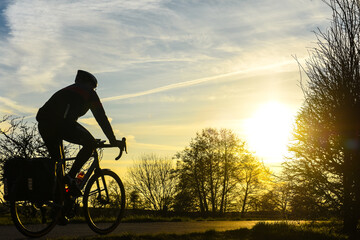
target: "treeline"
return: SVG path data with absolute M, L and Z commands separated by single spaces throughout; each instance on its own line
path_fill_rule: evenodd
M 315 112 L 304 106 L 297 116 L 293 133 L 293 139 L 289 144 L 289 155 L 283 165 L 282 173 L 275 175 L 251 152 L 246 147 L 246 143 L 240 139 L 229 129 L 217 129 L 209 128 L 201 130 L 190 142 L 187 147 L 172 157 L 165 158 L 155 154 L 143 155 L 129 171 L 128 186 L 128 207 L 134 209 L 143 209 L 163 211 L 188 212 L 198 212 L 205 216 L 214 215 L 218 216 L 236 212 L 243 217 L 254 216 L 254 212 L 273 213 L 284 218 L 325 219 L 343 217 L 345 202 L 344 179 L 352 176 L 350 172 L 346 174 L 343 167 L 346 162 L 344 148 L 339 141 L 335 141 L 337 132 L 327 132 L 330 128 L 329 124 L 325 122 L 320 126 L 317 122 L 321 116 L 314 117 Z M 352 194 L 354 203 L 356 195 Z M 345 147 L 349 147 L 349 142 L 347 142 Z
M 283 163 L 283 171 L 279 174 L 275 175 L 251 152 L 247 149 L 245 141 L 241 140 L 230 129 L 218 129 L 210 128 L 204 129 L 197 133 L 186 148 L 171 157 L 164 157 L 154 154 L 142 155 L 128 171 L 128 179 L 126 183 L 128 194 L 127 198 L 128 208 L 139 210 L 173 211 L 178 213 L 191 212 L 199 213 L 205 216 L 219 216 L 237 212 L 242 217 L 254 216 L 254 212 L 273 213 L 284 218 L 298 218 L 313 219 L 339 217 L 343 214 L 343 198 L 342 175 L 328 164 L 341 164 L 343 161 L 341 152 L 337 155 L 330 158 L 335 148 L 328 149 L 328 154 L 324 151 L 332 145 L 325 145 L 318 142 L 313 143 L 307 138 L 316 139 L 308 132 L 313 130 L 313 124 L 306 125 L 304 121 L 310 121 L 309 114 L 304 108 L 297 117 L 296 126 L 293 135 L 293 140 L 289 145 L 289 160 Z
M 189 212 L 199 212 L 205 215 L 214 214 L 218 215 L 228 212 L 241 212 L 242 217 L 247 211 L 280 211 L 286 215 L 287 198 L 280 192 L 283 186 L 276 182 L 270 171 L 254 154 L 247 150 L 245 142 L 241 140 L 229 129 L 221 129 L 207 128 L 197 133 L 186 148 L 172 157 L 165 158 L 154 154 L 143 155 L 128 171 L 128 207 L 135 209 L 149 209 L 162 211 Z

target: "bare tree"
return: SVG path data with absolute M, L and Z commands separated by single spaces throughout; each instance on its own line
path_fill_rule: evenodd
M 30 124 L 23 119 L 25 118 L 21 118 L 9 116 L 5 116 L 0 122 L 1 123 L 0 132 L 0 157 L 2 161 L 9 158 L 16 156 L 27 158 L 40 157 L 45 157 L 49 156 L 41 137 L 38 133 L 37 126 L 36 124 Z
M 175 192 L 176 179 L 173 176 L 174 167 L 171 159 L 167 158 L 163 158 L 158 156 L 154 154 L 149 154 L 147 155 L 143 155 L 140 160 L 135 163 L 134 166 L 128 169 L 129 179 L 129 183 L 132 189 L 140 195 L 146 202 L 150 204 L 152 209 L 157 210 L 161 210 L 165 211 L 169 209 L 171 205 Z
M 238 177 L 238 181 L 240 185 L 241 207 L 241 216 L 244 217 L 249 201 L 259 198 L 261 190 L 263 190 L 266 182 L 269 182 L 270 178 L 270 173 L 269 169 L 264 166 L 253 154 L 247 153 L 244 157 L 240 163 Z
M 309 206 L 309 210 L 315 209 L 316 206 L 327 209 L 339 207 L 342 213 L 344 221 L 344 230 L 351 235 L 355 234 L 360 212 L 360 141 L 359 136 L 360 106 L 360 5 L 359 0 L 326 0 L 325 3 L 332 9 L 332 19 L 330 27 L 325 31 L 316 31 L 317 45 L 312 51 L 304 70 L 308 78 L 308 82 L 302 86 L 305 96 L 305 101 L 297 119 L 297 124 L 294 136 L 294 141 L 290 148 L 293 153 L 293 162 L 289 162 L 286 167 L 288 176 L 292 180 L 299 196 L 304 196 L 303 201 L 298 205 L 303 207 L 305 203 L 313 204 L 313 208 Z M 297 201 L 302 198 L 296 197 Z
M 233 194 L 239 184 L 239 175 L 241 175 L 241 162 L 247 153 L 245 146 L 245 142 L 240 140 L 230 129 L 222 129 L 218 130 L 213 128 L 207 128 L 196 134 L 196 136 L 185 149 L 177 154 L 178 162 L 177 170 L 179 181 L 177 196 L 177 205 L 182 207 L 195 206 L 199 209 L 201 213 L 223 213 L 227 211 L 233 201 Z M 187 206 L 181 203 L 185 200 L 188 202 Z M 189 199 L 192 199 L 193 203 L 189 202 Z
M 134 190 L 130 192 L 129 199 L 130 206 L 134 211 L 134 209 L 138 209 L 138 205 L 140 204 L 140 197 L 138 193 L 136 193 L 138 192 Z
M 1 179 L 0 184 L 2 184 L 3 172 L 3 167 L 6 160 L 17 157 L 25 158 L 48 157 L 50 156 L 45 145 L 38 131 L 37 124 L 28 122 L 23 117 L 5 116 L 0 120 L 0 173 Z M 67 145 L 65 147 L 65 153 L 69 154 L 75 151 L 71 146 Z M 1 197 L 0 201 L 3 201 Z M 0 188 L 1 190 L 4 188 Z
M 22 118 L 15 117 L 11 116 L 4 116 L 0 121 L 0 163 L 1 183 L 2 185 L 3 171 L 3 167 L 6 160 L 15 157 L 31 158 L 36 157 L 44 157 L 48 156 L 48 154 L 41 138 L 37 131 L 37 128 L 35 124 L 29 124 Z M 2 203 L 3 201 L 2 196 L 0 199 Z M 0 195 L 3 195 L 2 191 Z M 1 191 L 3 189 L 1 186 Z

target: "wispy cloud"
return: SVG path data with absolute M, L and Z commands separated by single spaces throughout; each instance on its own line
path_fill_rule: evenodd
M 79 119 L 79 122 L 90 126 L 98 126 L 98 124 L 95 118 L 94 117 L 90 117 L 88 118 L 83 118 Z M 111 124 L 112 119 L 113 118 L 108 118 L 108 119 Z
M 146 150 L 148 151 L 149 150 L 153 152 L 159 151 L 176 152 L 181 150 L 181 147 L 177 146 L 173 146 L 164 144 L 153 144 L 145 143 L 133 142 L 132 145 L 135 148 L 142 149 L 143 151 Z
M 22 104 L 20 104 L 10 99 L 4 97 L 0 97 L 0 104 L 1 102 L 3 106 L 0 106 L 0 113 L 13 114 L 22 113 L 31 114 L 35 114 L 37 110 L 38 109 L 32 108 L 34 107 L 25 106 Z
M 218 80 L 239 75 L 243 75 L 251 73 L 258 73 L 267 70 L 277 70 L 282 67 L 289 64 L 294 62 L 281 62 L 283 63 L 278 63 L 265 66 L 261 66 L 253 68 L 249 68 L 244 70 L 236 71 L 228 73 L 202 78 L 177 83 L 164 86 L 136 93 L 122 95 L 110 97 L 102 98 L 102 102 L 106 102 L 125 99 L 143 96 L 156 93 L 167 91 L 175 89 L 187 87 L 207 82 L 212 81 Z
M 196 3 L 158 0 L 126 1 L 122 0 L 104 1 L 89 0 L 73 1 L 39 1 L 16 0 L 8 2 L 8 6 L 4 12 L 9 30 L 8 36 L 1 40 L 0 78 L 7 82 L 16 79 L 27 87 L 22 91 L 44 91 L 58 84 L 60 77 L 72 75 L 76 68 L 83 68 L 96 73 L 118 71 L 128 68 L 132 65 L 153 62 L 183 61 L 188 68 L 190 64 L 205 68 L 223 65 L 224 59 L 242 56 L 247 49 L 258 51 L 271 47 L 271 43 L 280 39 L 287 39 L 290 30 L 302 34 L 310 20 L 297 15 L 306 13 L 310 16 L 314 1 L 307 7 L 297 1 L 237 1 L 201 2 Z M 298 12 L 300 4 L 303 10 Z M 263 44 L 266 37 L 267 44 Z
M 5 39 L 1 39 L 1 45 L 0 52 L 2 56 L 0 63 L 0 75 L 2 80 L 10 82 L 14 78 L 28 88 L 22 91 L 45 91 L 49 86 L 56 85 L 55 79 L 64 72 L 74 72 L 74 68 L 84 67 L 96 72 L 111 69 L 123 62 L 120 56 L 121 52 L 129 58 L 127 51 L 129 44 L 124 45 L 131 34 L 119 18 L 124 11 L 149 11 L 157 7 L 158 1 L 100 1 L 41 1 L 37 0 L 31 1 L 19 0 L 14 2 L 10 1 L 4 13 L 9 32 Z

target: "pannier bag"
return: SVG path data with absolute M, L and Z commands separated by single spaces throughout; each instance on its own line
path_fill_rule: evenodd
M 24 200 L 49 200 L 53 198 L 55 175 L 55 165 L 51 159 L 47 158 L 35 158 L 31 159 L 17 158 L 13 158 L 6 161 L 4 167 L 4 200 L 10 200 L 14 199 L 19 201 Z

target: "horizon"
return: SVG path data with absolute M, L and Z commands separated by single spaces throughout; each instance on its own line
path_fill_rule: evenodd
M 294 118 L 303 101 L 303 94 L 299 85 L 300 77 L 298 62 L 304 63 L 308 56 L 308 49 L 312 47 L 316 38 L 312 32 L 318 27 L 323 30 L 329 24 L 330 10 L 323 2 L 306 0 L 276 1 L 267 0 L 247 1 L 218 1 L 195 3 L 177 2 L 157 0 L 131 1 L 108 1 L 104 3 L 96 1 L 20 1 L 4 1 L 0 3 L 0 52 L 3 56 L 0 62 L 0 115 L 24 116 L 29 121 L 34 122 L 37 109 L 42 106 L 55 91 L 73 83 L 78 68 L 94 73 L 100 83 L 97 90 L 118 139 L 128 137 L 129 152 L 120 163 L 113 161 L 117 151 L 105 151 L 103 165 L 115 167 L 121 172 L 143 153 L 150 153 L 171 156 L 185 148 L 196 133 L 207 127 L 230 129 L 248 143 L 249 148 L 271 169 L 277 171 L 283 159 Z M 89 111 L 80 121 L 96 138 L 106 138 Z

